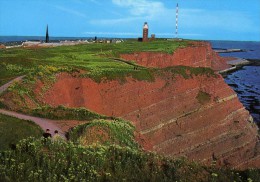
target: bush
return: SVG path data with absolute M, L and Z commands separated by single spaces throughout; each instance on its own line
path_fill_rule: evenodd
M 110 117 L 100 115 L 85 108 L 69 108 L 61 105 L 57 107 L 52 107 L 48 105 L 46 105 L 34 109 L 31 111 L 29 111 L 32 115 L 47 118 L 52 119 L 63 120 L 67 119 L 68 120 L 84 120 L 84 121 L 96 119 L 105 119 Z
M 211 97 L 209 93 L 201 91 L 199 91 L 196 97 L 196 98 L 200 104 L 203 104 L 201 105 L 208 103 L 210 101 Z
M 134 136 L 134 131 L 135 129 L 133 125 L 128 122 L 121 119 L 107 120 L 102 119 L 100 120 L 94 120 L 89 122 L 85 124 L 79 125 L 75 127 L 70 131 L 68 136 L 71 141 L 87 146 L 87 145 L 98 144 L 107 145 L 116 144 L 122 146 L 127 146 L 132 148 L 133 149 L 138 149 L 138 145 L 135 141 Z
M 260 173 L 259 170 L 251 171 L 238 171 L 227 169 L 221 169 L 202 166 L 196 163 L 191 163 L 184 159 L 175 160 L 157 155 L 153 153 L 145 152 L 134 150 L 129 147 L 122 147 L 115 145 L 104 146 L 100 145 L 84 147 L 80 145 L 76 145 L 71 142 L 56 142 L 54 143 L 49 140 L 45 143 L 43 139 L 28 138 L 19 142 L 15 151 L 8 151 L 0 152 L 0 181 L 89 181 L 208 181 L 222 181 L 231 182 L 235 181 L 240 182 L 249 180 L 257 181 Z M 243 175 L 249 177 L 244 180 Z

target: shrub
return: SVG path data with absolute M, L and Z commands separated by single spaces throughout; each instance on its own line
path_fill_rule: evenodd
M 210 101 L 211 97 L 209 93 L 201 91 L 199 91 L 196 97 L 196 98 L 200 104 L 203 104 L 201 105 L 208 103 Z
M 179 159 L 175 160 L 152 153 L 134 150 L 129 147 L 121 147 L 117 145 L 111 145 L 107 146 L 99 145 L 86 147 L 68 142 L 52 142 L 48 140 L 29 138 L 25 140 L 21 140 L 14 151 L 4 151 L 0 152 L 0 181 L 89 181 L 225 181 L 229 182 L 233 181 L 242 182 L 248 180 L 257 181 L 260 173 L 259 170 L 249 171 L 237 171 L 229 169 L 215 168 L 202 166 L 196 163 L 191 163 L 184 159 Z M 244 180 L 243 176 L 248 178 Z
M 57 107 L 52 107 L 48 105 L 44 105 L 44 106 L 39 107 L 27 112 L 35 116 L 37 116 L 52 119 L 66 120 L 65 119 L 71 120 L 69 119 L 76 120 L 82 120 L 87 121 L 95 119 L 104 119 L 109 118 L 109 117 L 102 115 L 100 115 L 85 108 L 69 108 L 61 105 Z
M 135 141 L 134 136 L 134 131 L 135 129 L 133 125 L 129 122 L 119 119 L 107 120 L 101 119 L 99 120 L 94 120 L 89 122 L 85 124 L 79 125 L 75 127 L 70 131 L 68 136 L 71 141 L 84 145 L 89 145 L 98 143 L 103 145 L 107 145 L 116 144 L 122 146 L 127 146 L 132 148 L 133 149 L 138 149 L 138 145 Z

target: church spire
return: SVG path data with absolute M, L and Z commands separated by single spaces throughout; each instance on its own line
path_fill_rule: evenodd
M 45 42 L 48 43 L 49 41 L 48 26 L 48 25 L 47 23 L 46 36 Z

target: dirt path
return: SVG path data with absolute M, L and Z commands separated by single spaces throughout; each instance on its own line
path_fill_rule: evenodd
M 124 63 L 132 66 L 136 68 L 145 68 L 145 67 L 140 65 L 136 63 L 131 62 L 120 58 L 110 58 L 110 59 L 115 61 Z
M 17 82 L 22 80 L 25 76 L 23 75 L 24 76 L 20 76 L 12 80 L 5 84 L 0 87 L 0 94 L 4 92 L 12 83 Z
M 0 109 L 0 113 L 6 115 L 14 117 L 19 119 L 28 120 L 33 122 L 40 126 L 44 131 L 49 128 L 51 133 L 53 136 L 55 129 L 56 131 L 57 129 L 61 136 L 65 137 L 65 133 L 61 128 L 56 125 L 54 120 L 51 120 L 43 118 L 35 117 L 22 114 L 11 111 L 3 110 L 5 109 Z
M 86 122 L 82 121 L 70 120 L 52 120 L 44 118 L 36 117 L 11 111 L 6 110 L 4 109 L 0 109 L 0 113 L 6 115 L 14 117 L 19 119 L 28 120 L 33 122 L 40 126 L 45 132 L 46 129 L 50 129 L 50 133 L 53 135 L 55 130 L 59 130 L 58 131 L 62 137 L 63 136 L 65 139 L 65 133 L 71 128 L 78 125 Z M 24 76 L 20 76 L 12 80 L 0 87 L 0 94 L 4 92 L 12 83 L 17 82 L 22 80 Z

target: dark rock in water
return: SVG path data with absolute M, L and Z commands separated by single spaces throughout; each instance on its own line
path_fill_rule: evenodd
M 255 96 L 247 95 L 243 95 L 240 97 L 244 98 L 248 98 L 255 99 L 256 97 Z
M 238 85 L 236 84 L 227 84 L 230 86 L 234 88 L 238 88 Z
M 231 86 L 236 93 L 237 93 L 240 100 L 246 108 L 250 113 L 254 119 L 254 120 L 258 125 L 260 128 L 260 110 L 259 106 L 260 100 L 260 95 L 259 91 L 260 87 L 260 81 L 259 77 L 260 73 L 260 66 L 255 66 L 256 64 L 252 65 L 254 66 L 244 66 L 243 69 L 238 70 L 228 75 L 225 79 L 229 86 Z
M 245 87 L 252 88 L 254 86 L 252 85 L 244 84 Z M 247 73 L 246 75 L 248 75 Z
M 246 90 L 250 93 L 256 94 L 260 94 L 258 92 L 251 90 Z
M 234 89 L 237 94 L 243 94 L 245 92 L 243 91 L 242 91 Z

